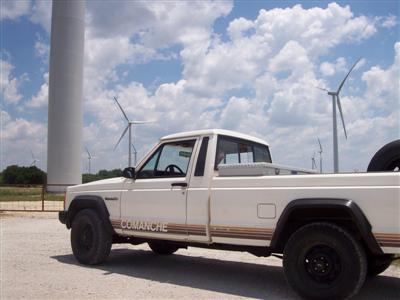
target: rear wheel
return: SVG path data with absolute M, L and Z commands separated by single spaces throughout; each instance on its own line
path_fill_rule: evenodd
M 285 275 L 290 286 L 301 296 L 306 299 L 346 299 L 351 297 L 357 293 L 363 284 L 365 280 L 367 269 L 366 255 L 363 248 L 360 245 L 349 233 L 340 227 L 329 223 L 312 223 L 297 230 L 290 238 L 285 247 L 283 261 Z
M 71 232 L 71 243 L 73 254 L 80 263 L 90 265 L 102 263 L 109 255 L 112 244 L 112 235 L 107 231 L 103 222 L 95 211 L 88 209 L 84 209 L 77 214 L 73 220 Z
M 165 242 L 149 242 L 148 244 L 149 246 L 155 254 L 162 255 L 170 255 L 176 252 L 179 248 L 178 246 Z

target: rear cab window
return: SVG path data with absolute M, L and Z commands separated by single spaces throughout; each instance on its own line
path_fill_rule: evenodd
M 218 165 L 223 164 L 242 164 L 259 162 L 263 162 L 272 163 L 271 158 L 268 146 L 254 142 L 250 141 L 227 136 L 219 135 L 218 138 L 216 156 L 214 169 L 218 171 Z

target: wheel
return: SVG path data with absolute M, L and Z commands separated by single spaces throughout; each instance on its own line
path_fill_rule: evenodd
M 84 209 L 77 214 L 73 220 L 71 232 L 71 243 L 73 254 L 80 263 L 89 265 L 93 265 L 101 263 L 106 260 L 110 252 L 112 244 L 112 234 L 107 231 L 103 222 L 95 211 L 88 209 Z
M 155 254 L 162 255 L 170 255 L 176 252 L 179 248 L 180 247 L 164 242 L 149 242 L 148 244 L 151 249 Z
M 391 264 L 393 260 L 393 255 L 381 255 L 383 256 L 371 257 L 368 261 L 368 268 L 367 273 L 368 277 L 374 277 L 385 271 Z
M 346 299 L 351 297 L 357 293 L 365 281 L 367 269 L 367 263 L 365 251 L 355 239 L 346 231 L 340 227 L 330 223 L 311 223 L 300 228 L 290 237 L 284 249 L 283 264 L 285 275 L 290 286 L 301 296 L 306 299 Z
M 373 157 L 370 162 L 367 170 L 368 172 L 379 171 L 400 171 L 400 140 L 396 140 L 389 143 L 382 147 Z

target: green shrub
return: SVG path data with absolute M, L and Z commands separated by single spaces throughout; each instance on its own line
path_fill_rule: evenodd
M 6 168 L 2 173 L 2 179 L 3 183 L 8 184 L 43 184 L 46 179 L 46 173 L 35 166 L 26 167 L 22 167 L 15 165 L 11 165 Z

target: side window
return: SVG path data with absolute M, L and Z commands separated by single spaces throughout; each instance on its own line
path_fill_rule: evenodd
M 247 144 L 239 144 L 240 163 L 250 163 L 254 162 L 254 157 L 253 150 L 252 146 L 251 146 Z
M 238 147 L 237 143 L 221 138 L 218 142 L 217 156 L 216 161 L 216 167 L 220 164 L 228 164 L 239 163 L 238 148 Z
M 191 140 L 187 141 L 180 141 L 168 143 L 161 145 L 160 147 L 146 163 L 138 173 L 137 178 L 144 178 L 167 177 L 182 177 L 186 176 L 187 171 L 189 163 L 195 142 L 195 140 Z
M 237 163 L 241 164 L 257 162 L 271 162 L 271 158 L 269 152 L 268 146 L 248 141 L 239 139 L 231 137 L 219 136 L 218 138 L 217 151 L 214 170 L 218 170 L 218 165 L 223 164 L 233 164 Z
M 271 163 L 272 162 L 268 147 L 264 146 L 260 146 L 256 145 L 255 147 L 254 145 L 254 154 L 255 162 L 267 162 Z

